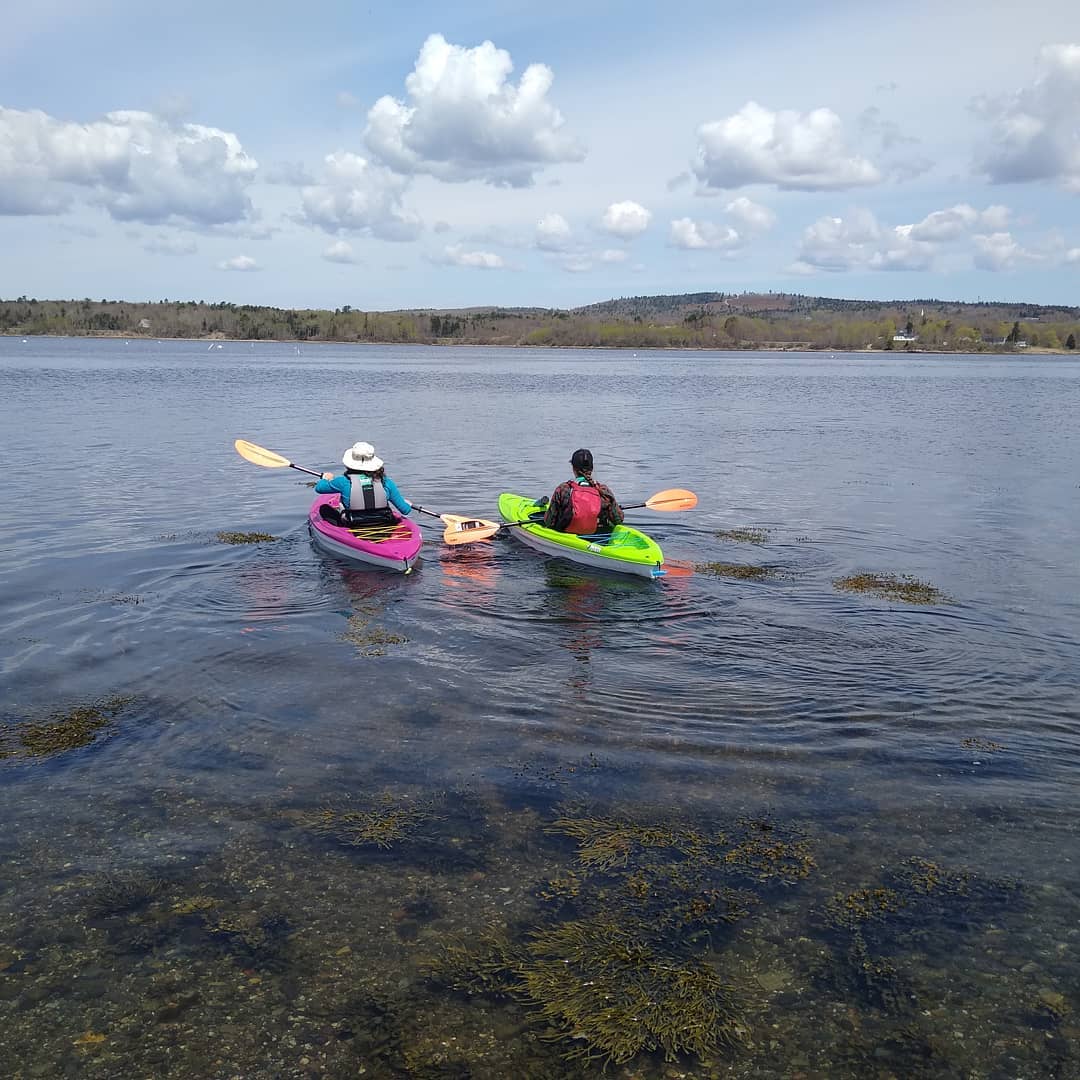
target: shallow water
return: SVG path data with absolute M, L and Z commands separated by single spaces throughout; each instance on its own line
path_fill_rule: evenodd
M 611 1077 L 1080 1076 L 1080 838 L 1074 804 L 1080 749 L 1080 437 L 1080 364 L 1071 360 L 350 347 L 0 338 L 0 413 L 8 468 L 0 476 L 0 674 L 0 1070 L 4 1076 L 482 1077 L 599 1075 L 606 1052 L 594 1020 L 607 1007 L 621 1025 Z M 413 575 L 353 568 L 313 551 L 305 530 L 306 476 L 250 466 L 231 450 L 239 436 L 312 467 L 333 469 L 344 446 L 370 439 L 407 496 L 436 510 L 493 517 L 499 491 L 547 492 L 564 477 L 569 451 L 591 445 L 600 475 L 626 503 L 673 485 L 697 491 L 700 507 L 686 514 L 633 513 L 681 571 L 654 582 L 600 575 L 539 556 L 511 539 L 447 550 L 434 527 Z M 729 1015 L 717 1044 L 679 1041 L 694 1026 L 659 971 L 720 975 Z M 942 590 L 945 602 L 922 607 L 836 590 L 834 580 L 861 571 L 913 576 Z M 447 949 L 464 942 L 478 967 L 485 932 L 503 935 L 508 951 L 486 993 L 446 975 Z M 649 1028 L 604 980 L 657 997 L 676 1035 Z M 769 567 L 759 582 L 690 571 L 714 561 Z M 79 738 L 60 723 L 73 709 L 119 697 L 115 710 L 93 713 Z M 228 547 L 221 530 L 269 532 L 276 542 Z M 762 529 L 760 544 L 723 540 L 719 530 Z

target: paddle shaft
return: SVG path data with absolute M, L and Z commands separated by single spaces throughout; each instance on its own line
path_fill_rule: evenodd
M 537 520 L 523 520 L 525 521 L 503 522 L 501 528 L 508 528 L 526 525 L 533 525 L 541 523 Z M 627 510 L 646 507 L 648 503 L 631 504 L 620 506 L 623 511 Z

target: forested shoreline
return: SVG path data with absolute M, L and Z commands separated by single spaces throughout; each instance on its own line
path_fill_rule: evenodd
M 0 299 L 0 334 L 362 343 L 468 344 L 473 345 L 631 348 L 867 350 L 930 352 L 1073 352 L 1080 337 L 1080 309 L 1036 304 L 972 303 L 925 300 L 887 302 L 832 299 L 780 293 L 699 293 L 622 298 L 573 309 L 507 307 L 366 311 L 347 306 L 335 309 L 290 309 L 207 301 L 155 301 Z

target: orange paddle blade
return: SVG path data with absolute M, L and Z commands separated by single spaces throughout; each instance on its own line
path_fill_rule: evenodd
M 289 467 L 290 463 L 287 459 L 271 451 L 242 439 L 235 439 L 234 446 L 237 452 L 248 461 L 267 468 Z
M 668 489 L 652 495 L 644 504 L 648 508 L 661 511 L 679 511 L 693 509 L 698 503 L 696 494 L 691 491 L 683 489 Z
M 466 544 L 490 539 L 502 528 L 500 524 L 482 519 L 470 518 L 449 514 L 441 514 L 441 518 L 447 525 L 444 535 L 444 540 L 447 544 L 454 545 Z

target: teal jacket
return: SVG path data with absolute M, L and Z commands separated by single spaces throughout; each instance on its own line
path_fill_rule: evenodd
M 324 495 L 331 494 L 339 494 L 342 499 L 342 505 L 347 507 L 351 493 L 351 478 L 346 475 L 339 475 L 329 482 L 321 478 L 315 485 L 315 493 Z M 412 511 L 412 506 L 401 494 L 395 483 L 388 476 L 384 476 L 382 481 L 389 503 L 403 515 L 407 515 Z

